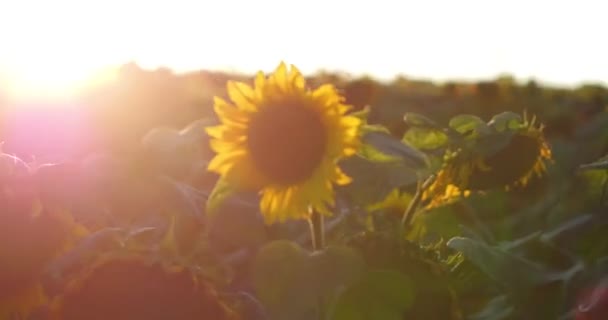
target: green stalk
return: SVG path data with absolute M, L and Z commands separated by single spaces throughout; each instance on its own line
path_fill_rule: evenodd
M 310 229 L 311 233 L 312 246 L 314 251 L 319 251 L 323 249 L 325 245 L 325 231 L 324 220 L 323 216 L 318 212 L 314 210 L 311 210 L 311 214 L 309 220 Z M 318 306 L 318 319 L 323 320 L 327 317 L 326 313 L 325 302 L 322 297 L 319 297 Z
M 314 251 L 318 251 L 323 249 L 325 245 L 324 219 L 322 215 L 316 211 L 312 210 L 309 222 L 311 232 L 312 246 Z
M 409 204 L 402 217 L 401 224 L 403 231 L 409 226 L 414 215 L 417 210 L 422 199 L 423 192 L 433 183 L 435 179 L 435 175 L 431 175 L 422 183 L 419 181 L 416 192 L 414 196 Z

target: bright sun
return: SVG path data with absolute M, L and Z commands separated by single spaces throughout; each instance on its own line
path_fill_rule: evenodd
M 72 62 L 62 62 L 49 63 L 49 61 L 41 61 L 37 63 L 29 60 L 28 63 L 18 64 L 12 64 L 3 71 L 4 75 L 3 88 L 10 98 L 17 100 L 30 99 L 69 99 L 75 97 L 80 91 L 86 87 L 97 83 L 111 80 L 114 75 L 112 70 L 106 69 L 102 70 Z

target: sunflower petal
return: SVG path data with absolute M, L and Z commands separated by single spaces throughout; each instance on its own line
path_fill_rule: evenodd
M 214 97 L 214 110 L 223 123 L 227 124 L 242 125 L 248 122 L 248 118 L 246 113 L 238 109 L 224 100 L 218 97 Z
M 266 85 L 266 79 L 265 74 L 261 71 L 259 71 L 256 75 L 255 79 L 254 80 L 254 88 L 256 96 L 256 100 L 258 101 L 262 101 L 264 97 L 264 93 Z
M 276 85 L 284 92 L 286 92 L 288 87 L 288 72 L 286 64 L 283 62 L 281 62 L 273 74 L 272 77 L 274 80 Z
M 255 167 L 255 164 L 252 160 L 250 154 L 245 154 L 243 157 L 238 159 L 240 161 L 235 161 L 233 165 L 225 175 L 228 182 L 234 185 L 239 189 L 249 191 L 259 191 L 269 183 L 267 178 Z
M 246 151 L 241 149 L 242 150 L 235 150 L 228 152 L 218 153 L 210 162 L 208 166 L 208 170 L 215 172 L 219 174 L 225 174 L 237 163 L 242 161 L 241 159 L 246 158 Z
M 292 65 L 291 66 L 291 73 L 289 77 L 289 80 L 290 86 L 298 90 L 304 90 L 306 84 L 305 80 L 300 71 L 296 66 Z
M 211 149 L 217 153 L 221 153 L 234 151 L 240 148 L 242 148 L 242 144 L 225 140 L 218 139 L 214 139 L 209 142 L 210 144 Z
M 272 224 L 278 221 L 283 221 L 285 218 L 281 218 L 280 211 L 277 205 L 278 201 L 276 193 L 273 189 L 269 189 L 264 191 L 262 198 L 260 202 L 260 209 L 263 215 L 266 224 Z
M 224 140 L 230 142 L 238 142 L 240 143 L 245 142 L 247 137 L 245 128 L 238 127 L 234 126 L 224 125 L 219 125 L 221 126 L 207 127 L 205 130 L 208 135 L 213 138 Z
M 251 87 L 246 84 L 241 82 L 229 81 L 227 87 L 228 94 L 231 100 L 236 104 L 239 109 L 254 112 L 257 110 L 256 103 L 256 98 L 255 91 Z
M 334 176 L 334 180 L 337 185 L 346 185 L 351 183 L 352 182 L 352 178 L 345 174 L 340 167 L 336 166 L 335 169 Z
M 325 105 L 325 106 L 329 105 L 340 104 L 343 99 L 337 92 L 336 87 L 331 84 L 326 84 L 319 87 L 312 92 L 313 99 L 317 100 L 320 105 Z

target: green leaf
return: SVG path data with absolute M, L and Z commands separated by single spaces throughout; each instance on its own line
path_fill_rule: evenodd
M 415 215 L 412 223 L 412 227 L 408 230 L 407 238 L 412 241 L 416 240 L 418 241 L 442 239 L 448 239 L 456 236 L 461 235 L 460 221 L 458 220 L 458 216 L 453 210 L 451 206 L 440 206 Z
M 513 313 L 515 311 L 515 307 L 508 301 L 508 297 L 505 295 L 501 295 L 489 301 L 484 308 L 480 311 L 472 315 L 467 319 L 472 320 L 501 320 L 508 319 Z
M 540 240 L 544 242 L 551 243 L 559 242 L 560 238 L 569 236 L 572 237 L 577 235 L 580 231 L 581 227 L 586 227 L 591 223 L 595 223 L 594 215 L 590 214 L 584 214 L 569 220 L 563 223 L 557 227 L 549 231 L 545 232 L 540 236 Z
M 476 137 L 480 135 L 485 134 L 491 132 L 488 126 L 480 117 L 473 115 L 463 114 L 453 117 L 449 122 L 449 127 L 453 129 L 463 135 L 470 137 Z
M 413 302 L 415 294 L 413 286 L 410 279 L 405 275 L 399 272 L 390 270 L 375 270 L 369 272 L 358 282 L 344 291 L 340 296 L 334 305 L 330 319 L 335 320 L 402 320 L 405 312 L 410 307 Z
M 222 178 L 220 177 L 207 201 L 207 233 L 210 242 L 214 247 L 229 250 L 235 250 L 241 248 L 261 245 L 267 241 L 268 236 L 265 224 L 259 210 L 259 196 L 255 193 L 236 190 Z
M 423 115 L 415 113 L 406 113 L 403 118 L 404 122 L 409 125 L 415 127 L 425 127 L 439 129 L 441 128 L 436 122 Z
M 507 111 L 508 112 L 503 112 L 496 115 L 488 122 L 488 125 L 493 128 L 500 132 L 502 132 L 506 130 L 511 129 L 511 130 L 520 128 L 522 124 L 522 119 L 520 115 L 516 113 Z
M 333 294 L 335 290 L 341 287 L 350 285 L 359 279 L 365 267 L 365 261 L 358 251 L 346 246 L 329 246 L 321 251 L 313 252 L 310 257 L 309 265 L 311 274 L 314 274 L 315 282 L 318 286 L 318 294 L 324 296 Z
M 369 106 L 367 106 L 362 109 L 361 110 L 350 113 L 350 115 L 358 118 L 366 122 L 368 120 L 371 109 Z
M 596 161 L 588 164 L 581 165 L 580 168 L 582 170 L 604 170 L 608 169 L 608 156 L 604 156 Z
M 269 237 L 263 217 L 260 213 L 258 205 L 253 200 L 251 204 L 245 202 L 243 199 L 245 195 L 236 193 L 227 197 L 208 219 L 207 228 L 208 242 L 215 248 L 229 251 L 260 246 L 267 242 Z
M 205 128 L 215 122 L 211 119 L 201 119 L 191 123 L 182 130 L 178 130 L 168 127 L 159 127 L 151 129 L 141 140 L 142 149 L 146 158 L 150 160 L 150 165 L 154 165 L 156 169 L 175 177 L 184 177 L 199 169 L 203 165 L 207 164 L 212 155 L 206 154 L 200 139 L 206 135 Z
M 105 228 L 94 232 L 81 239 L 78 244 L 67 252 L 60 256 L 47 266 L 47 271 L 54 280 L 58 280 L 63 277 L 64 273 L 73 271 L 80 266 L 85 265 L 104 252 L 115 250 L 122 248 L 127 230 L 120 228 Z
M 411 127 L 405 134 L 403 138 L 404 142 L 418 149 L 429 150 L 437 149 L 445 146 L 449 141 L 448 136 L 441 130 L 432 128 L 424 127 Z
M 253 267 L 253 280 L 256 293 L 260 301 L 267 309 L 273 319 L 305 319 L 305 315 L 314 311 L 317 305 L 316 285 L 312 275 L 308 271 L 308 253 L 297 244 L 286 240 L 278 240 L 269 243 L 260 249 L 255 259 Z
M 374 162 L 359 156 L 355 156 L 345 159 L 340 162 L 340 166 L 349 177 L 353 178 L 352 182 L 344 186 L 339 186 L 337 189 L 339 193 L 357 205 L 366 206 L 383 200 L 393 189 L 414 184 L 420 179 L 425 177 L 421 173 L 400 162 L 394 163 L 387 162 L 383 163 L 379 162 Z
M 362 157 L 371 161 L 376 162 L 397 162 L 401 161 L 398 157 L 390 156 L 381 152 L 372 146 L 368 144 L 362 144 L 359 149 L 358 154 Z
M 361 131 L 363 135 L 364 135 L 370 132 L 380 132 L 388 134 L 390 134 L 390 133 L 389 129 L 382 125 L 378 124 L 366 124 L 361 127 Z
M 370 132 L 363 136 L 362 140 L 384 154 L 398 158 L 404 161 L 413 168 L 426 168 L 428 165 L 428 160 L 425 154 L 405 144 L 388 134 L 380 132 Z
M 206 211 L 208 218 L 212 218 L 222 204 L 227 198 L 236 193 L 236 190 L 223 176 L 219 178 L 207 200 L 206 205 Z
M 294 242 L 283 240 L 277 240 L 265 245 L 259 252 L 254 262 L 253 273 L 255 289 L 258 297 L 270 313 L 273 319 L 309 319 L 310 315 L 317 311 L 319 301 L 333 301 L 339 290 L 358 282 L 365 268 L 364 258 L 355 250 L 345 246 L 329 246 L 322 250 L 310 254 Z
M 486 275 L 498 283 L 515 291 L 526 290 L 547 281 L 546 271 L 540 266 L 530 261 L 510 253 L 498 247 L 493 247 L 479 241 L 468 238 L 460 237 L 454 237 L 448 241 L 447 246 L 461 252 Z

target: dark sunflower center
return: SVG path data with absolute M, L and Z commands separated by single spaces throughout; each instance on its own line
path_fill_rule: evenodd
M 510 143 L 502 150 L 498 152 L 494 155 L 486 159 L 486 164 L 493 169 L 487 172 L 476 170 L 471 177 L 469 188 L 474 189 L 484 189 L 512 184 L 522 177 L 533 168 L 540 154 L 541 145 L 537 138 L 519 134 L 514 136 Z
M 327 143 L 326 130 L 318 113 L 299 102 L 291 102 L 286 105 L 280 106 L 273 105 L 264 107 L 261 111 L 253 116 L 249 125 L 248 143 L 251 154 L 257 168 L 265 175 L 276 183 L 283 185 L 290 185 L 298 183 L 309 178 L 322 160 Z

